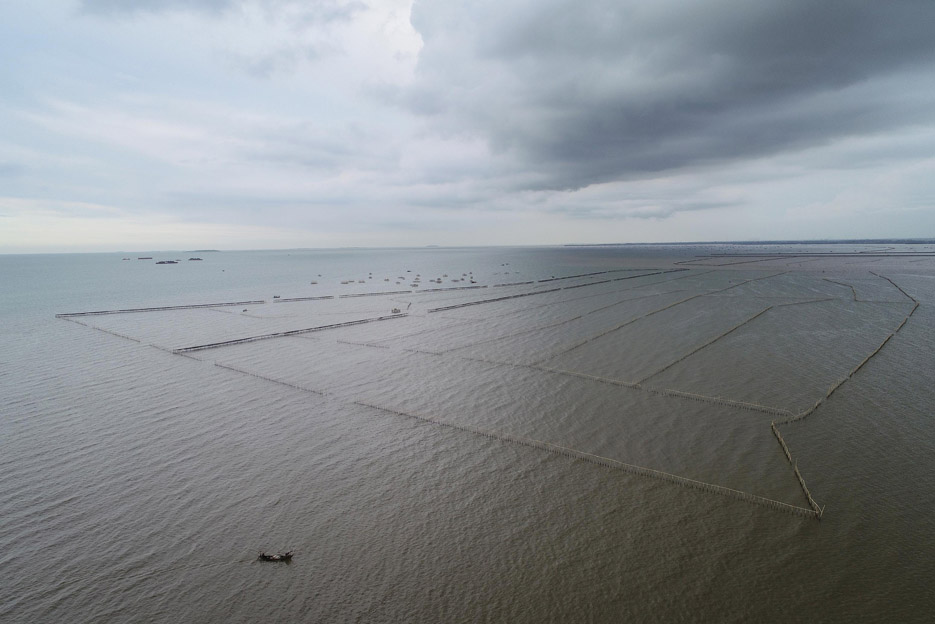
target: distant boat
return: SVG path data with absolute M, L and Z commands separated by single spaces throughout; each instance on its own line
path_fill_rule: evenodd
M 170 264 L 178 264 L 178 260 L 165 260 L 163 261 L 158 261 L 155 263 L 161 265 Z
M 191 257 L 187 260 L 192 261 L 202 261 L 202 258 L 198 257 Z
M 154 259 L 151 257 L 139 257 L 136 259 L 141 260 L 145 260 Z

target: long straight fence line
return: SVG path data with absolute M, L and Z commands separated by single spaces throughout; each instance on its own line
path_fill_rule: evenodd
M 633 277 L 625 277 L 627 278 L 609 279 L 601 280 L 587 283 L 564 287 L 563 290 L 569 290 L 586 287 L 609 283 L 616 281 L 619 281 L 623 279 L 630 279 Z M 646 276 L 653 275 L 655 274 L 646 274 Z
M 612 281 L 620 281 L 668 273 L 688 270 L 686 269 L 668 269 L 670 270 L 660 271 L 632 276 L 628 276 L 615 279 L 564 287 L 553 288 L 531 292 L 520 293 L 499 297 L 457 304 L 430 309 L 427 311 L 431 313 L 444 311 L 471 306 L 497 302 L 518 298 L 538 295 L 566 290 L 574 289 Z
M 134 313 L 176 310 L 207 308 L 227 306 L 252 305 L 267 303 L 263 300 L 251 301 L 229 302 L 206 304 L 195 304 L 171 306 L 126 309 L 108 310 L 67 313 L 56 314 L 55 318 L 67 318 L 87 316 Z
M 701 266 L 705 267 L 716 266 L 728 266 L 736 264 L 740 264 L 764 262 L 774 260 L 781 259 L 783 256 L 759 256 L 759 259 L 747 260 L 743 261 L 717 264 L 701 264 L 706 261 L 713 259 L 718 256 L 705 255 L 707 256 L 699 256 L 693 259 L 676 262 L 674 264 L 680 265 Z
M 787 271 L 770 275 L 747 280 L 716 290 L 696 294 L 651 311 L 638 317 L 629 320 L 591 336 L 568 347 L 538 360 L 535 364 L 541 363 L 559 356 L 564 355 L 587 344 L 636 322 L 692 300 L 698 298 L 724 292 L 743 285 L 749 282 L 772 278 L 787 273 Z
M 891 279 L 887 277 L 877 273 L 873 271 L 869 271 L 871 274 L 881 278 L 887 281 L 900 291 L 903 295 L 912 301 L 917 304 L 919 303 L 915 298 L 910 295 Z
M 713 270 L 696 273 L 692 273 L 679 277 L 657 281 L 621 289 L 610 292 L 593 294 L 582 297 L 575 297 L 548 302 L 527 308 L 523 308 L 488 318 L 494 318 L 511 315 L 523 312 L 536 308 L 557 305 L 574 301 L 579 301 L 586 298 L 598 297 L 605 296 L 617 293 L 640 289 L 660 284 L 666 284 L 670 282 L 703 275 L 714 271 Z M 675 290 L 638 297 L 630 299 L 624 299 L 600 308 L 588 312 L 585 314 L 593 314 L 628 301 L 649 297 L 659 296 L 676 292 L 682 292 L 682 290 Z M 635 277 L 642 277 L 646 275 L 655 275 L 663 273 L 691 271 L 688 269 L 676 269 L 649 274 L 641 275 Z M 582 285 L 578 285 L 571 287 L 565 288 L 565 290 L 591 285 L 592 283 Z M 599 283 L 606 283 L 606 281 L 598 282 Z
M 183 353 L 230 346 L 268 339 L 298 335 L 332 329 L 353 326 L 367 323 L 407 317 L 407 313 L 399 313 L 391 315 L 332 324 L 302 329 L 260 335 L 225 341 L 185 347 L 173 350 L 174 353 Z
M 503 432 L 443 420 L 433 417 L 377 405 L 362 401 L 355 401 L 354 404 L 404 417 L 414 419 L 463 431 L 510 443 L 529 447 L 646 477 L 657 479 L 683 486 L 729 497 L 806 517 L 818 515 L 814 510 L 767 498 L 742 491 L 624 462 L 547 442 L 518 436 Z
M 489 360 L 482 358 L 461 356 L 462 360 L 477 362 L 497 367 L 521 368 L 589 380 L 604 384 L 633 389 L 660 396 L 680 398 L 712 404 L 741 409 L 783 417 L 793 416 L 789 410 L 726 398 L 687 392 L 678 390 L 646 386 L 637 383 L 618 379 L 602 377 L 576 371 L 549 367 L 539 364 L 530 364 Z M 426 351 L 406 350 L 436 356 L 441 354 Z
M 468 302 L 426 310 L 428 313 L 432 313 L 467 307 L 471 306 L 497 302 L 518 298 L 544 294 L 552 292 L 557 292 L 564 289 L 560 288 L 554 288 L 535 292 L 521 293 L 488 299 Z
M 624 299 L 615 302 L 573 317 L 542 326 L 538 326 L 530 329 L 525 329 L 492 338 L 479 341 L 431 353 L 440 355 L 463 349 L 509 338 L 524 334 L 551 328 L 578 320 L 585 316 L 593 314 L 630 301 L 635 301 L 641 299 L 649 298 L 680 291 L 672 291 L 664 293 L 657 293 Z M 587 297 L 592 297 L 595 295 L 590 295 Z M 565 301 L 556 303 L 563 303 L 569 300 Z
M 340 344 L 345 344 L 354 346 L 358 346 L 374 348 L 385 349 L 390 349 L 389 345 L 381 345 L 369 343 L 365 343 L 349 341 L 345 340 L 337 340 L 336 342 Z
M 62 316 L 56 315 L 57 317 L 80 325 L 118 337 L 138 343 L 142 344 L 141 340 L 137 338 L 93 325 L 68 316 Z
M 614 273 L 645 270 L 646 269 L 634 268 L 622 269 L 608 270 L 596 272 L 575 275 L 558 277 L 554 277 L 538 280 L 536 280 L 540 283 L 571 279 Z
M 799 301 L 795 301 L 791 302 L 774 304 L 773 308 L 774 307 L 786 307 L 800 305 L 804 305 L 828 302 L 838 300 L 834 297 L 825 297 L 827 298 L 810 299 Z
M 215 360 L 214 365 L 217 367 L 229 370 L 263 380 L 311 393 L 324 396 L 325 392 L 304 387 L 278 379 L 262 375 L 249 371 L 220 363 Z
M 808 487 L 797 466 L 797 463 L 793 463 L 793 467 L 794 473 L 803 491 L 810 506 L 815 513 L 818 520 L 820 520 L 823 514 L 824 508 L 818 505 L 818 504 L 812 496 Z
M 698 346 L 656 371 L 640 379 L 637 383 L 640 384 L 678 364 L 688 358 L 705 348 L 724 338 L 738 329 L 751 322 L 760 316 L 771 310 L 774 306 L 771 305 L 735 325 L 717 336 Z
M 640 388 L 650 393 L 665 396 L 683 398 L 691 400 L 741 409 L 768 414 L 784 416 L 790 414 L 789 410 L 759 404 L 720 397 L 687 392 L 673 389 L 649 387 L 639 385 Z
M 581 319 L 584 315 L 577 315 L 577 316 L 540 326 L 521 330 L 504 335 L 500 335 L 493 338 L 478 341 L 463 345 L 434 352 L 440 355 L 493 342 L 497 342 L 503 340 L 525 334 L 552 328 L 559 326 Z
M 792 412 L 779 408 L 714 396 L 697 394 L 678 390 L 646 386 L 639 383 L 597 376 L 570 370 L 553 368 L 540 365 L 529 365 L 501 363 L 485 360 L 475 359 L 478 361 L 506 366 L 521 367 L 594 381 L 601 383 L 644 391 L 653 395 L 681 398 L 695 401 L 758 412 L 778 416 L 790 416 Z
M 486 288 L 489 286 L 485 285 L 476 285 L 474 286 L 448 287 L 444 288 L 435 288 L 421 289 L 417 291 L 412 291 L 417 293 L 436 292 L 450 291 L 467 290 L 472 290 Z
M 373 292 L 361 293 L 357 293 L 345 294 L 339 295 L 339 298 L 356 298 L 361 297 L 380 296 L 387 295 L 406 294 L 414 292 L 413 290 L 402 290 L 398 291 Z
M 497 318 L 525 313 L 534 309 L 559 305 L 591 298 L 604 297 L 661 284 L 665 284 L 692 276 L 687 274 L 686 276 L 623 288 L 607 292 L 601 292 L 580 296 L 574 296 L 564 299 L 559 299 L 495 315 L 486 318 L 487 319 Z M 682 289 L 676 290 L 654 293 L 628 299 L 622 299 L 602 307 L 585 313 L 585 315 L 596 313 L 625 302 L 645 298 L 685 291 Z M 571 288 L 567 288 L 564 290 L 571 290 Z M 696 275 L 701 275 L 705 273 L 700 273 Z
M 332 294 L 327 296 L 304 297 L 284 298 L 274 299 L 273 303 L 292 302 L 312 301 L 321 300 L 326 300 L 336 298 Z
M 614 326 L 575 343 L 568 347 L 552 353 L 534 363 L 537 364 L 571 352 L 581 347 L 638 321 L 686 302 L 704 296 L 701 294 L 696 294 L 667 305 L 644 314 Z

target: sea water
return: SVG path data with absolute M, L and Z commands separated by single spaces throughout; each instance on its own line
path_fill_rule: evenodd
M 935 267 L 932 245 L 659 246 L 194 252 L 0 256 L 0 620 L 5 622 L 496 621 L 926 621 L 935 606 L 930 587 L 935 581 L 935 433 L 932 428 Z M 296 550 L 290 564 L 257 561 L 257 552 Z M 795 473 L 796 468 L 822 511 L 818 520 Z M 770 425 L 776 422 L 793 460 L 787 458 Z

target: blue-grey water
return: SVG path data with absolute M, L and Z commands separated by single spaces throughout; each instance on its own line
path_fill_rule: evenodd
M 0 256 L 0 622 L 313 622 L 930 621 L 935 608 L 935 244 L 749 245 L 204 252 Z M 257 552 L 295 549 L 290 564 L 257 561 Z M 175 309 L 69 316 L 76 313 L 170 307 Z M 790 452 L 789 461 L 770 424 L 775 423 Z M 818 509 L 812 506 L 795 472 L 797 467 Z

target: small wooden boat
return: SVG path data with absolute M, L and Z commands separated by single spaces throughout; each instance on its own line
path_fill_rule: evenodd
M 274 554 L 268 554 L 264 552 L 259 552 L 259 560 L 266 561 L 272 561 L 276 562 L 285 561 L 291 561 L 295 551 L 288 551 L 283 553 L 282 552 Z

